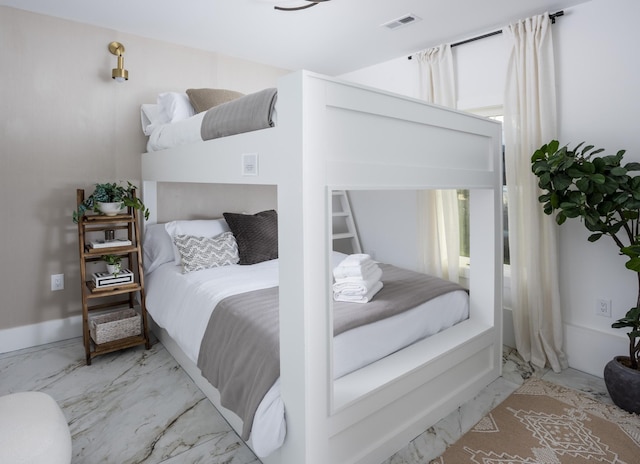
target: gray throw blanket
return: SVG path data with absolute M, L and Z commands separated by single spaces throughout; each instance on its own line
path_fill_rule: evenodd
M 278 286 L 232 296 L 221 301 L 213 311 L 202 341 L 197 364 L 206 379 L 219 390 L 222 405 L 236 413 L 243 421 L 242 439 L 248 440 L 257 407 L 280 374 L 279 347 L 279 301 Z M 401 313 L 445 293 L 465 289 L 457 284 L 437 278 L 381 263 L 383 287 L 369 303 L 363 304 L 356 303 L 334 302 L 334 336 L 347 330 Z
M 266 128 L 274 126 L 273 113 L 277 97 L 277 89 L 269 88 L 258 92 L 244 96 L 209 109 L 204 115 L 201 127 L 201 136 L 203 140 L 207 140 Z

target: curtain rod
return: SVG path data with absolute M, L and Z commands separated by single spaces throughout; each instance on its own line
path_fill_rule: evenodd
M 497 35 L 502 34 L 502 30 L 498 30 L 488 33 L 474 37 L 458 42 L 451 44 L 452 48 L 457 46 L 462 45 L 493 36 Z M 552 14 L 549 14 L 549 18 L 551 19 L 552 24 L 555 24 L 556 18 L 564 15 L 564 11 L 562 10 Z M 409 55 L 408 58 L 410 60 L 412 59 L 412 55 Z

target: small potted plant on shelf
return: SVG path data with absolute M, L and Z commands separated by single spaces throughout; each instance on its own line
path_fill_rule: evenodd
M 140 198 L 134 195 L 136 187 L 128 181 L 126 186 L 116 183 L 100 183 L 95 185 L 94 192 L 81 203 L 78 205 L 77 209 L 73 214 L 73 220 L 76 224 L 87 210 L 108 215 L 116 215 L 123 207 L 131 207 L 141 211 L 144 215 L 145 219 L 148 219 L 150 213 Z
M 101 258 L 106 264 L 108 274 L 113 274 L 113 275 L 117 277 L 121 270 L 121 257 L 117 255 L 108 254 L 110 255 L 102 255 Z
M 558 141 L 554 140 L 535 151 L 532 157 L 532 170 L 539 180 L 538 184 L 544 193 L 539 197 L 546 214 L 550 215 L 557 210 L 556 221 L 560 226 L 569 218 L 580 218 L 587 229 L 593 233 L 587 238 L 592 243 L 604 236 L 612 237 L 619 253 L 627 257 L 626 268 L 635 273 L 638 284 L 637 304 L 629 310 L 625 316 L 612 324 L 612 328 L 628 328 L 629 348 L 628 356 L 617 356 L 605 366 L 604 377 L 607 388 L 614 403 L 629 412 L 640 413 L 640 372 L 639 368 L 640 354 L 640 176 L 631 176 L 632 171 L 640 171 L 640 162 L 621 164 L 625 150 L 619 150 L 616 155 L 594 156 L 604 151 L 589 145 L 581 149 L 582 143 L 570 151 L 566 146 L 560 148 Z

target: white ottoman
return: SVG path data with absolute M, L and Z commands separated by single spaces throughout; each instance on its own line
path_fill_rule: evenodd
M 72 452 L 71 438 L 66 419 L 56 402 L 49 395 L 39 392 L 21 392 L 0 397 L 0 463 L 7 464 L 70 464 Z

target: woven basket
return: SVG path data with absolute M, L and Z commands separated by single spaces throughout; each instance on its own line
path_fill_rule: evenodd
M 133 309 L 129 308 L 124 310 L 115 311 L 105 314 L 94 316 L 90 318 L 90 333 L 91 337 L 96 344 L 101 344 L 141 334 L 141 316 Z

